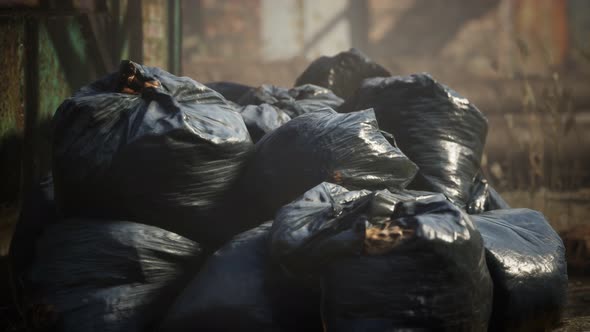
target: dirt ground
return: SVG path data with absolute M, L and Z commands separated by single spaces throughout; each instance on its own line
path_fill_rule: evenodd
M 563 325 L 553 331 L 557 332 L 590 331 L 590 275 L 571 275 L 568 288 L 568 302 L 564 316 Z

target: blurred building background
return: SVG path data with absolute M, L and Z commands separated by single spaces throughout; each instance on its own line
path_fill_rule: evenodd
M 291 87 L 297 76 L 315 58 L 356 47 L 397 75 L 427 71 L 474 102 L 489 117 L 489 131 L 483 169 L 492 183 L 513 206 L 534 208 L 543 211 L 556 229 L 563 233 L 582 234 L 579 229 L 590 224 L 590 60 L 590 1 L 583 0 L 321 0 L 0 0 L 0 88 L 3 92 L 0 102 L 0 175 L 0 254 L 5 254 L 11 228 L 18 215 L 18 202 L 27 189 L 49 170 L 50 132 L 48 121 L 59 104 L 79 87 L 117 68 L 119 61 L 126 58 L 191 77 L 200 82 L 227 80 L 255 86 L 265 83 Z

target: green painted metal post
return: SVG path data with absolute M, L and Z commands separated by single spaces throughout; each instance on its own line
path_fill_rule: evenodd
M 182 32 L 181 5 L 180 0 L 168 0 L 168 33 L 169 39 L 168 46 L 169 50 L 168 55 L 168 71 L 176 75 L 181 75 L 181 62 L 182 40 Z

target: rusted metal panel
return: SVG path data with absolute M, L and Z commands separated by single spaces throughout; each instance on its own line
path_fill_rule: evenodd
M 20 181 L 28 185 L 42 174 L 48 172 L 50 168 L 51 139 L 50 134 L 50 120 L 60 103 L 72 93 L 72 84 L 76 88 L 97 76 L 89 61 L 90 56 L 77 16 L 56 17 L 41 14 L 27 15 L 17 13 L 0 17 L 0 59 L 3 70 L 0 74 L 0 89 L 4 92 L 0 102 L 0 139 L 2 143 L 0 172 L 2 179 L 0 202 L 13 201 L 18 200 Z M 21 170 L 21 157 L 23 166 Z
M 64 99 L 71 95 L 72 89 L 67 81 L 65 71 L 59 60 L 57 52 L 45 25 L 40 25 L 39 30 L 39 86 L 40 90 L 39 99 L 39 120 L 42 121 L 53 116 L 54 112 Z M 72 32 L 69 37 L 73 40 L 73 44 L 78 46 L 77 56 L 86 57 L 84 49 L 84 40 L 80 34 L 75 32 L 76 24 L 70 21 Z M 73 21 L 70 17 L 68 20 Z
M 24 40 L 24 19 L 18 17 L 0 16 L 0 69 L 0 91 L 2 91 L 2 98 L 0 98 L 0 206 L 5 205 L 9 202 L 14 202 L 17 198 L 20 179 L 20 161 L 22 150 L 22 140 L 24 128 L 24 91 L 23 78 L 24 72 L 23 68 Z
M 47 28 L 46 24 L 39 24 L 38 53 L 38 110 L 33 129 L 35 169 L 34 178 L 40 176 L 49 172 L 51 168 L 51 129 L 50 122 L 56 110 L 63 100 L 70 96 L 74 87 L 68 82 L 65 70 L 59 58 L 58 53 Z M 67 17 L 62 20 L 66 20 L 68 29 L 71 33 L 67 36 L 76 47 L 77 51 L 76 56 L 84 58 L 91 57 L 86 52 L 85 41 L 80 31 L 80 27 L 74 17 Z M 85 69 L 79 69 L 81 72 Z
M 22 56 L 23 56 L 24 30 L 23 19 L 7 17 L 0 17 L 0 66 L 3 77 L 0 80 L 0 90 L 3 96 L 0 100 L 0 138 L 10 132 L 22 132 L 24 124 L 23 86 L 22 85 L 23 67 Z

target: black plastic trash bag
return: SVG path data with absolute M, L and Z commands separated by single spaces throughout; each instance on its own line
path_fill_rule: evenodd
M 259 105 L 249 105 L 241 107 L 239 110 L 243 118 L 247 128 L 253 141 L 256 142 L 262 138 L 266 134 L 273 131 L 292 119 L 283 111 L 275 107 L 268 104 L 261 104 Z
M 253 87 L 233 82 L 220 81 L 222 82 L 213 82 L 205 83 L 205 86 L 219 93 L 228 100 L 235 103 L 245 94 L 255 88 Z
M 249 213 L 249 220 L 255 223 L 248 228 L 273 218 L 277 209 L 324 181 L 337 183 L 350 188 L 382 189 L 387 188 L 404 188 L 412 179 L 417 170 L 416 166 L 394 145 L 391 136 L 384 136 L 378 128 L 373 111 L 367 110 L 342 115 L 328 108 L 297 117 L 264 137 L 256 145 L 256 151 L 243 176 L 238 193 L 238 198 L 245 207 L 239 211 L 241 219 Z
M 247 91 L 247 93 L 241 96 L 241 97 L 236 103 L 243 106 L 250 105 L 259 105 L 264 103 L 268 104 L 273 105 L 281 103 L 286 104 L 289 102 L 293 102 L 294 98 L 290 96 L 288 88 L 279 87 L 274 85 L 265 84 Z
M 278 87 L 271 85 L 263 85 L 243 95 L 237 103 L 244 106 L 251 105 L 270 104 L 284 111 L 292 118 L 294 118 L 303 114 L 327 108 L 335 109 L 339 107 L 343 104 L 344 100 L 334 94 L 328 89 L 313 85 L 308 84 L 289 89 Z
M 305 278 L 320 276 L 323 298 L 323 320 L 327 331 L 396 331 L 400 330 L 485 331 L 491 311 L 492 297 L 492 284 L 486 265 L 482 239 L 467 215 L 439 194 L 414 192 L 399 192 L 379 191 L 372 193 L 345 192 L 342 188 L 324 183 L 307 192 L 303 197 L 284 207 L 277 214 L 271 232 L 271 254 L 289 271 Z
M 451 89 L 437 82 L 427 74 L 416 74 L 411 76 L 367 79 L 354 97 L 341 107 L 339 111 L 346 112 L 369 108 L 374 108 L 380 128 L 393 134 L 399 147 L 420 169 L 414 181 L 408 188 L 444 193 L 454 203 L 463 208 L 469 200 L 472 183 L 479 169 L 487 132 L 487 119 L 474 105 Z
M 472 185 L 470 197 L 465 209 L 470 214 L 479 214 L 488 211 L 502 209 L 509 209 L 510 207 L 507 203 L 494 188 L 490 186 L 487 180 L 481 173 L 478 173 Z
M 210 216 L 237 177 L 253 145 L 241 116 L 216 92 L 186 77 L 177 77 L 157 68 L 143 66 L 129 62 L 123 62 L 121 71 L 110 75 L 83 88 L 72 97 L 63 102 L 54 116 L 55 132 L 53 159 L 57 205 L 66 216 L 81 216 L 126 219 L 154 225 L 197 240 L 209 240 Z
M 291 279 L 281 271 L 279 267 L 271 262 L 268 245 L 268 233 L 271 223 L 267 223 L 237 236 L 210 257 L 196 277 L 175 301 L 162 325 L 160 331 L 322 331 L 320 311 L 320 298 L 319 289 L 309 289 Z
M 335 95 L 331 90 L 311 84 L 305 84 L 289 89 L 289 93 L 295 100 L 296 105 L 302 109 L 299 114 L 302 114 L 326 108 L 338 109 L 344 102 L 343 99 Z
M 311 63 L 301 75 L 296 79 L 295 86 L 307 84 L 312 84 L 330 89 L 338 96 L 345 99 L 350 98 L 359 87 L 364 79 L 376 77 L 387 77 L 391 76 L 390 72 L 364 55 L 358 50 L 353 48 L 348 51 L 342 52 L 332 57 L 322 56 Z
M 177 294 L 200 265 L 200 248 L 197 243 L 175 234 L 155 227 L 126 221 L 73 219 L 50 225 L 37 245 L 36 259 L 30 272 L 29 290 L 33 290 L 34 305 L 53 309 L 57 331 L 146 331 L 158 323 Z
M 497 210 L 471 216 L 484 241 L 487 264 L 494 283 L 494 300 L 492 317 L 490 323 L 490 331 L 546 331 L 559 322 L 566 303 L 567 287 L 568 280 L 564 246 L 562 241 L 540 212 L 527 209 L 509 209 L 507 210 Z
M 286 271 L 304 281 L 312 281 L 320 278 L 324 268 L 339 258 L 360 254 L 363 249 L 364 233 L 367 219 L 363 213 L 369 209 L 372 192 L 367 190 L 350 191 L 341 186 L 324 182 L 306 192 L 300 197 L 280 209 L 277 213 L 271 231 L 270 240 L 271 252 L 274 260 L 281 264 Z

